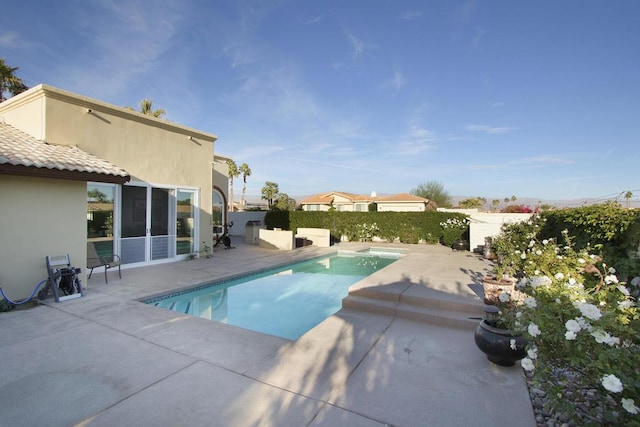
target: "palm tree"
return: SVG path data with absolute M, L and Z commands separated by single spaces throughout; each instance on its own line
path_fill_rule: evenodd
M 239 168 L 239 172 L 242 174 L 243 180 L 242 196 L 241 201 L 241 206 L 243 210 L 245 206 L 246 185 L 247 181 L 247 177 L 251 175 L 252 172 L 250 168 L 246 163 L 242 163 Z
M 628 208 L 630 208 L 630 199 L 632 198 L 633 194 L 631 191 L 627 191 L 625 194 L 626 206 Z
M 228 169 L 229 183 L 230 187 L 229 192 L 229 210 L 233 212 L 234 210 L 233 182 L 235 178 L 240 175 L 237 165 L 232 159 L 227 161 Z
M 153 110 L 152 105 L 152 100 L 147 98 L 140 101 L 140 108 L 139 112 L 140 112 L 146 115 L 150 115 L 157 118 L 162 118 L 167 112 L 163 109 L 157 109 Z M 128 106 L 127 108 L 131 110 L 136 110 L 132 107 Z
M 261 192 L 262 194 L 262 199 L 267 201 L 268 207 L 269 210 L 273 209 L 274 205 L 274 199 L 276 199 L 279 193 L 279 187 L 277 183 L 267 181 L 263 187 Z
M 13 96 L 18 94 L 27 90 L 28 88 L 20 78 L 15 75 L 15 72 L 20 68 L 16 67 L 10 67 L 5 62 L 5 58 L 0 58 L 0 103 L 6 99 L 4 95 L 6 91 Z
M 500 203 L 500 200 L 498 199 L 493 199 L 492 202 L 493 209 L 494 211 L 497 210 L 498 207 Z
M 160 118 L 166 114 L 165 110 L 163 109 L 159 109 L 153 110 L 152 107 L 152 100 L 150 99 L 143 99 L 140 103 L 140 112 L 147 115 L 152 115 L 153 117 Z

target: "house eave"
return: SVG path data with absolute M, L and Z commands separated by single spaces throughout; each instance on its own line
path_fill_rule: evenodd
M 94 182 L 111 183 L 123 185 L 131 179 L 130 175 L 121 176 L 95 173 L 90 172 L 65 170 L 42 168 L 8 164 L 0 164 L 0 174 L 19 176 L 25 176 L 43 178 L 49 178 L 69 180 L 89 182 Z

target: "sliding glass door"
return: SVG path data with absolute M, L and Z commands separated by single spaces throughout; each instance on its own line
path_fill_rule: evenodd
M 126 264 L 166 259 L 175 257 L 175 189 L 146 186 L 124 185 L 122 189 L 120 246 L 122 262 Z

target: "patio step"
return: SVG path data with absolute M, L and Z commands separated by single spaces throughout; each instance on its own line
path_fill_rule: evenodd
M 402 298 L 394 300 L 383 294 L 368 293 L 364 296 L 350 294 L 342 300 L 342 307 L 393 316 L 436 325 L 471 330 L 475 330 L 483 314 L 482 305 L 438 299 L 420 298 Z

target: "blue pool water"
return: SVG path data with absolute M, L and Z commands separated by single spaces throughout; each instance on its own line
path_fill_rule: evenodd
M 398 259 L 398 253 L 368 254 L 339 252 L 335 254 L 289 265 L 279 268 L 220 283 L 215 283 L 166 297 L 150 299 L 145 303 L 187 314 L 201 317 L 272 335 L 295 340 L 340 309 L 342 299 L 347 296 L 349 286 Z

